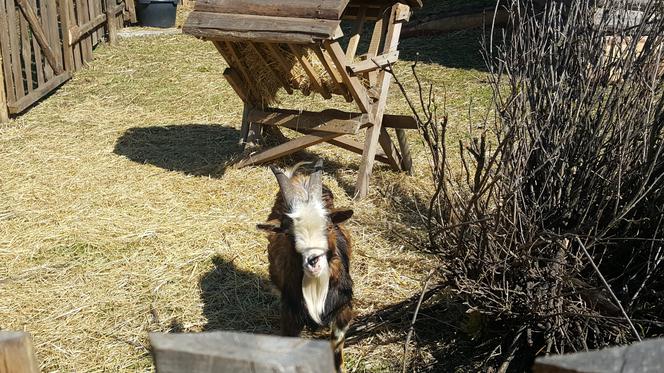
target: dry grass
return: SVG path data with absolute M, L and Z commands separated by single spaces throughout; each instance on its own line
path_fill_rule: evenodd
M 237 169 L 231 163 L 240 155 L 236 145 L 242 104 L 221 76 L 225 64 L 212 45 L 179 35 L 121 40 L 117 47 L 101 46 L 96 52 L 97 59 L 49 98 L 25 114 L 0 127 L 0 263 L 0 330 L 28 330 L 33 336 L 42 369 L 46 372 L 144 371 L 152 369 L 146 341 L 148 331 L 197 331 L 221 329 L 274 333 L 278 322 L 278 300 L 271 294 L 267 277 L 266 238 L 253 227 L 267 216 L 277 185 L 268 169 L 261 167 Z M 356 245 L 352 271 L 356 285 L 357 311 L 363 316 L 418 293 L 422 278 L 435 261 L 406 247 L 391 231 L 418 234 L 410 225 L 414 218 L 392 208 L 388 191 L 397 190 L 419 194 L 429 186 L 425 156 L 413 133 L 416 174 L 412 177 L 388 171 L 384 166 L 376 168 L 371 196 L 357 204 L 348 199 L 357 173 L 358 157 L 325 145 L 311 150 L 326 159 L 325 182 L 333 189 L 341 205 L 352 206 L 357 214 L 350 225 Z M 451 141 L 464 136 L 470 97 L 476 94 L 485 98 L 473 101 L 475 107 L 487 98 L 480 71 L 423 64 L 423 75 L 447 87 L 448 110 L 459 126 Z M 403 332 L 383 332 L 358 341 L 347 348 L 348 371 L 390 371 L 400 365 Z M 323 108 L 320 98 L 283 97 L 283 106 L 302 108 Z M 389 112 L 407 113 L 403 98 L 393 89 Z M 400 64 L 399 72 L 412 90 L 406 63 Z M 442 46 L 464 35 L 432 40 Z

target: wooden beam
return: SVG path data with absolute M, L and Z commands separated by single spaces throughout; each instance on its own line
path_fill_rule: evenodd
M 14 332 L 0 331 L 0 373 L 39 373 L 39 365 L 36 359 L 31 339 L 29 334 L 24 332 Z
M 326 141 L 331 144 L 360 155 L 364 154 L 362 144 L 354 140 L 347 136 L 342 136 L 337 138 Z M 385 153 L 381 151 L 377 151 L 375 158 L 376 160 L 389 165 L 390 163 Z
M 249 102 L 249 95 L 246 87 L 243 86 L 242 81 L 236 71 L 232 68 L 226 68 L 223 74 L 224 78 L 228 81 L 229 85 L 233 88 L 236 93 L 245 103 Z
M 354 60 L 361 37 L 366 17 L 367 7 L 362 5 L 359 10 L 353 31 L 346 50 L 346 59 L 351 62 Z
M 121 4 L 111 8 L 111 12 L 108 12 L 104 14 L 99 14 L 93 19 L 79 26 L 75 25 L 70 27 L 68 32 L 69 36 L 69 40 L 70 46 L 80 41 L 80 39 L 97 28 L 103 24 L 108 22 L 107 14 L 112 14 L 113 18 L 123 11 L 123 5 Z
M 73 72 L 75 69 L 74 58 L 72 50 L 72 44 L 70 39 L 70 35 L 68 31 L 71 25 L 71 22 L 69 17 L 68 0 L 57 0 L 57 8 L 58 14 L 60 18 L 61 27 L 63 31 L 62 34 L 63 39 L 62 44 L 63 51 L 64 69 L 67 71 Z
M 5 82 L 4 75 L 2 67 L 3 61 L 2 56 L 0 56 L 0 123 L 5 123 L 9 121 L 9 117 L 7 105 L 7 97 L 5 91 Z
M 401 165 L 402 161 L 401 156 L 396 148 L 393 143 L 386 129 L 381 127 L 380 131 L 379 140 L 379 144 L 383 149 L 388 159 L 390 165 L 393 171 L 401 171 Z
M 118 5 L 115 0 L 106 0 L 106 19 L 108 39 L 109 44 L 113 45 L 117 43 L 117 33 L 116 14 L 113 13 L 113 8 Z
M 71 74 L 66 71 L 61 74 L 53 77 L 45 83 L 34 90 L 29 94 L 24 96 L 18 100 L 8 105 L 9 112 L 13 114 L 19 113 L 26 109 L 44 96 L 71 78 Z
M 333 82 L 341 94 L 343 95 L 347 102 L 352 102 L 353 99 L 347 88 L 345 86 L 342 78 L 340 73 L 336 69 L 332 67 L 334 63 L 331 60 L 328 53 L 320 48 L 316 47 L 313 49 L 318 58 Z
M 40 46 L 49 64 L 53 69 L 56 75 L 61 75 L 64 71 L 53 50 L 50 46 L 46 35 L 41 25 L 35 10 L 27 0 L 16 0 L 25 17 L 30 24 L 33 34 Z
M 348 89 L 352 95 L 361 112 L 369 114 L 371 106 L 366 88 L 357 77 L 351 77 L 346 70 L 345 56 L 341 47 L 337 41 L 327 40 L 323 42 L 330 56 Z
M 284 144 L 279 145 L 256 154 L 252 154 L 237 164 L 240 168 L 251 165 L 255 165 L 267 162 L 293 153 L 305 148 L 324 142 L 328 141 L 337 137 L 343 136 L 343 134 L 326 132 L 319 132 L 303 136 L 292 140 Z
M 399 57 L 399 51 L 394 51 L 378 56 L 373 57 L 369 56 L 366 60 L 348 66 L 348 70 L 353 76 L 373 71 L 379 70 L 386 67 L 391 65 L 397 62 Z
M 288 46 L 291 51 L 296 57 L 303 68 L 308 77 L 310 82 L 314 89 L 318 92 L 326 99 L 330 99 L 332 96 L 328 89 L 322 83 L 322 82 L 305 55 L 301 46 L 292 44 L 288 44 Z
M 314 372 L 331 373 L 335 371 L 332 348 L 328 341 L 312 340 L 297 338 L 250 334 L 246 333 L 217 331 L 215 332 L 171 334 L 153 333 L 149 335 L 156 373 L 172 373 L 215 372 L 219 373 L 246 372 L 266 373 L 271 372 Z
M 348 113 L 336 110 L 327 110 L 320 112 L 316 112 L 275 109 L 271 111 L 265 111 L 254 109 L 249 114 L 249 121 L 274 126 L 281 126 L 295 130 L 318 130 L 316 131 L 344 134 L 356 134 L 361 127 L 369 123 L 367 114 L 356 114 Z

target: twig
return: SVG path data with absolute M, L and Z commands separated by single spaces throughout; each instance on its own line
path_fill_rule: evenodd
M 614 300 L 620 309 L 624 317 L 630 326 L 638 341 L 642 340 L 637 330 L 617 297 L 602 274 L 587 250 L 585 246 L 579 238 L 580 237 L 575 237 L 587 258 L 589 259 L 591 265 L 601 280 L 603 284 Z
M 435 271 L 434 269 L 430 270 L 424 283 L 422 291 L 412 319 L 405 343 L 404 348 L 404 356 L 402 370 L 403 373 L 406 373 L 407 369 L 408 361 L 408 348 L 414 329 L 414 325 L 416 321 L 418 314 L 420 308 L 430 280 Z

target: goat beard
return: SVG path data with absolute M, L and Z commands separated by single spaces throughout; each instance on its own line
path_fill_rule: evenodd
M 322 317 L 329 288 L 330 272 L 329 266 L 327 266 L 322 271 L 320 275 L 316 277 L 310 277 L 305 273 L 302 280 L 302 293 L 305 303 L 305 305 L 310 316 L 317 324 L 323 326 Z

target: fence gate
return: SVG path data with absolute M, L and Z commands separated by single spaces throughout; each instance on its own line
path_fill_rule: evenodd
M 113 42 L 115 38 L 116 30 L 122 26 L 123 22 L 124 1 L 114 0 L 0 0 L 0 56 L 2 60 L 0 76 L 4 81 L 4 93 L 0 88 L 0 121 L 7 118 L 7 112 L 12 114 L 21 112 L 70 78 L 71 74 L 93 59 L 92 49 L 106 37 Z

